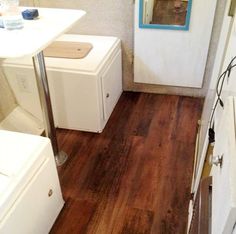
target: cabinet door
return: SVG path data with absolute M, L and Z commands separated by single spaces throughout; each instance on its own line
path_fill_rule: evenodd
M 229 97 L 226 102 L 225 110 L 224 111 L 220 123 L 216 136 L 216 140 L 214 150 L 214 156 L 219 156 L 223 158 L 222 164 L 217 166 L 213 166 L 213 176 L 212 209 L 212 234 L 229 234 L 233 232 L 234 226 L 236 222 L 236 156 L 236 146 L 235 139 L 236 135 L 235 128 L 235 106 L 234 104 L 235 100 L 233 97 Z
M 48 233 L 52 226 L 64 203 L 62 197 L 59 183 L 56 170 L 55 163 L 53 158 L 47 158 L 45 162 L 41 166 L 33 178 L 29 179 L 29 183 L 18 198 L 0 224 L 0 234 L 39 234 Z
M 121 94 L 122 90 L 122 82 L 121 55 L 121 51 L 119 51 L 112 60 L 110 64 L 103 74 L 102 77 L 102 87 L 103 105 L 104 119 L 107 120 L 111 114 Z

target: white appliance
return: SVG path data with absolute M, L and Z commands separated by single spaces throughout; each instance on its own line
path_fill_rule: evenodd
M 64 204 L 62 196 L 53 154 L 49 139 L 37 136 L 0 130 L 0 234 L 17 234 L 21 233 L 28 234 L 32 233 L 37 234 L 48 233 Z
M 45 58 L 46 64 L 50 91 L 54 117 L 55 126 L 62 128 L 98 132 L 102 131 L 112 112 L 122 92 L 122 77 L 121 54 L 121 43 L 119 39 L 115 37 L 92 36 L 65 34 L 58 39 L 58 41 L 66 41 L 87 42 L 92 44 L 93 48 L 85 58 L 81 59 Z M 35 78 L 31 58 L 25 58 L 19 59 L 6 59 L 2 61 L 3 70 L 6 76 L 20 106 L 38 118 L 42 120 L 42 116 L 40 106 Z

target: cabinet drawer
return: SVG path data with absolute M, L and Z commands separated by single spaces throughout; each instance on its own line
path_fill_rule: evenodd
M 103 111 L 104 119 L 107 120 L 111 114 L 122 92 L 122 83 L 121 54 L 121 49 L 113 58 L 111 62 L 103 74 L 101 79 L 102 85 L 103 106 Z
M 4 218 L 0 225 L 0 234 L 16 234 L 20 233 L 29 234 L 39 234 L 48 233 L 52 226 L 64 203 L 60 189 L 60 187 L 54 160 L 53 158 L 47 158 L 33 177 L 34 178 L 29 178 L 29 182 L 21 194 L 15 202 Z

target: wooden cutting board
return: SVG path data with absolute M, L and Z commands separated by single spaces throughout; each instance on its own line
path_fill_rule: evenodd
M 67 58 L 72 59 L 81 59 L 85 57 L 86 57 L 93 47 L 94 46 L 90 43 L 81 42 L 61 41 L 56 41 L 54 42 L 44 50 L 44 56 L 47 57 Z

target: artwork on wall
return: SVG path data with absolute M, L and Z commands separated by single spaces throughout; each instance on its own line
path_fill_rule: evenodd
M 139 13 L 139 28 L 152 28 L 163 29 L 184 30 L 189 30 L 190 18 L 191 12 L 192 0 L 140 0 Z

